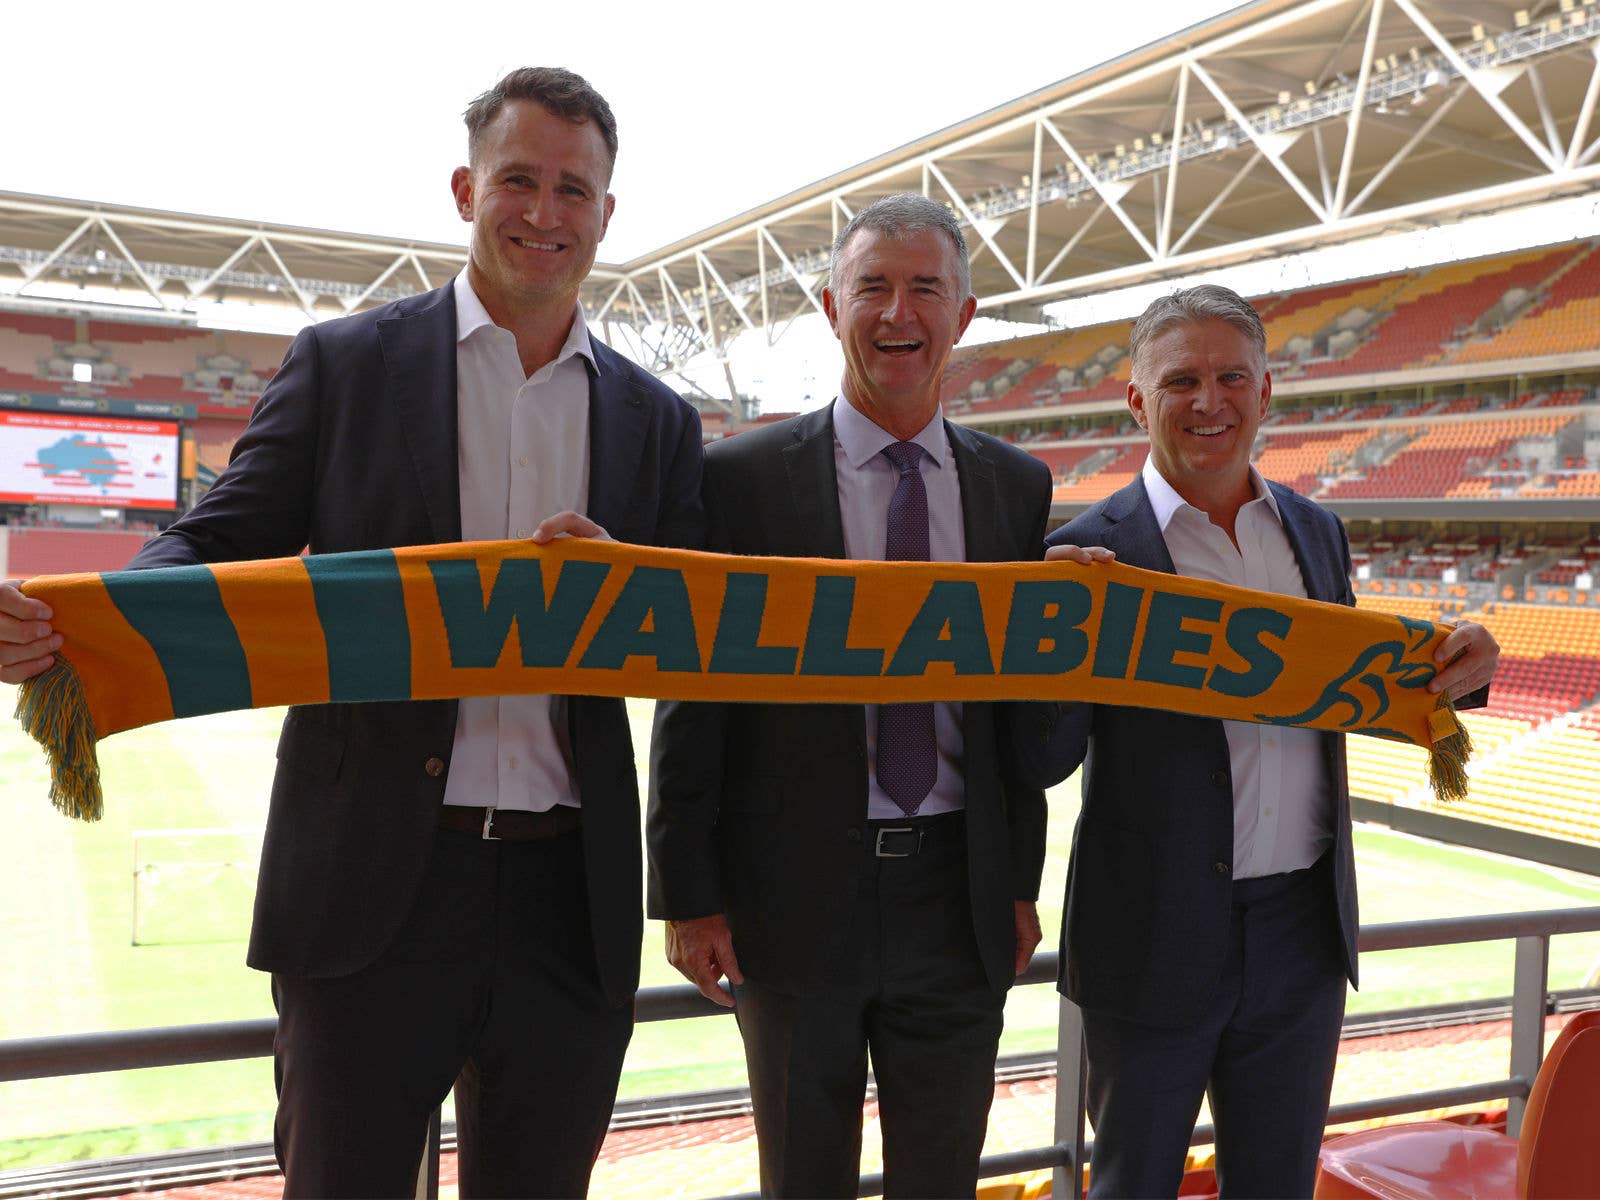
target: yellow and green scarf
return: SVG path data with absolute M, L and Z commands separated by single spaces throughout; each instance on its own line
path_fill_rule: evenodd
M 1444 797 L 1463 796 L 1469 740 L 1445 701 L 1424 690 L 1435 671 L 1432 654 L 1451 626 L 1221 585 L 1114 564 L 893 563 L 724 556 L 564 538 L 544 547 L 525 541 L 465 543 L 203 566 L 35 578 L 23 590 L 49 604 L 64 644 L 56 666 L 22 686 L 16 715 L 50 755 L 53 803 L 69 815 L 95 819 L 103 808 L 94 742 L 116 732 L 176 717 L 263 706 L 545 693 L 760 702 L 1085 701 L 1370 734 L 1430 747 L 1433 787 Z

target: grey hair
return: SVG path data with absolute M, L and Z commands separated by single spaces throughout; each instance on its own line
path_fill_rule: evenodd
M 829 283 L 831 287 L 843 253 L 852 238 L 861 230 L 870 230 L 890 237 L 901 238 L 932 229 L 945 233 L 956 250 L 959 292 L 961 301 L 971 294 L 971 274 L 968 245 L 958 221 L 949 208 L 917 193 L 899 193 L 883 197 L 857 212 L 836 237 L 831 250 Z
M 1152 301 L 1135 322 L 1129 338 L 1129 355 L 1133 371 L 1137 376 L 1141 351 L 1149 341 L 1177 326 L 1220 320 L 1236 328 L 1250 340 L 1256 352 L 1259 364 L 1264 370 L 1266 361 L 1266 334 L 1261 318 L 1252 305 L 1232 289 L 1216 284 L 1201 284 L 1185 289 L 1181 289 Z

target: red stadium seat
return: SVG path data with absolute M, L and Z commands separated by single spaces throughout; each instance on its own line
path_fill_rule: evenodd
M 1563 1200 L 1600 1194 L 1600 1038 L 1600 1009 L 1574 1015 L 1551 1046 L 1528 1099 L 1520 1139 L 1442 1120 L 1381 1127 L 1330 1140 L 1321 1151 L 1314 1195 L 1318 1200 L 1410 1200 L 1414 1198 L 1480 1200 L 1515 1196 L 1520 1200 Z

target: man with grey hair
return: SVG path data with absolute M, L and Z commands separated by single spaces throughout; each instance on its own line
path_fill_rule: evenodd
M 1090 1194 L 1096 1197 L 1174 1196 L 1200 1103 L 1208 1093 L 1215 1122 L 1218 1178 L 1223 1197 L 1309 1197 L 1328 1104 L 1346 988 L 1356 980 L 1356 890 L 1343 734 L 1104 705 L 1061 705 L 1048 740 L 1022 739 L 1015 746 L 1019 772 L 1040 787 L 1059 781 L 1085 762 L 1082 808 L 1069 872 L 1061 990 L 1083 1009 L 1093 1141 Z M 1348 544 L 1339 518 L 1253 469 L 1249 455 L 1272 395 L 1261 320 L 1249 303 L 1225 287 L 1204 284 L 1158 299 L 1134 323 L 1128 405 L 1151 443 L 1141 476 L 1052 535 L 1047 557 L 1086 563 L 1116 559 L 1135 566 L 1330 602 L 1353 605 Z M 1442 643 L 1432 691 L 1448 690 L 1459 706 L 1482 703 L 1498 650 L 1482 626 L 1463 623 Z
M 1001 777 L 1002 709 L 994 704 L 810 705 L 669 703 L 658 707 L 648 822 L 650 916 L 667 920 L 668 957 L 708 998 L 735 1006 L 749 1066 L 765 1195 L 844 1198 L 856 1195 L 868 1054 L 877 1079 L 887 1196 L 972 1196 L 993 1088 L 993 1070 L 1007 987 L 1029 961 L 1040 936 L 1034 904 L 1044 857 L 1044 795 Z M 830 407 L 715 443 L 708 451 L 704 492 L 713 550 L 833 558 L 995 561 L 1039 558 L 1051 492 L 1048 468 L 1017 448 L 942 419 L 938 389 L 947 357 L 973 315 L 962 230 L 945 208 L 920 196 L 890 196 L 860 211 L 840 236 L 823 303 L 846 360 L 840 394 Z M 727 975 L 733 1000 L 717 985 Z

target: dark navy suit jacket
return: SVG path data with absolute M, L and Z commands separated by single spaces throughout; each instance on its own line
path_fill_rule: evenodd
M 141 551 L 131 566 L 147 567 L 331 552 L 450 542 L 460 540 L 456 396 L 456 316 L 453 289 L 448 286 L 368 312 L 310 327 L 296 338 L 217 483 L 195 508 Z M 248 962 L 259 969 L 308 976 L 348 975 L 374 960 L 394 938 L 418 890 L 431 851 L 453 743 L 457 705 L 451 701 L 298 706 L 290 710 L 282 732 L 260 872 Z M 590 473 L 588 515 L 622 542 L 695 546 L 703 539 L 700 425 L 692 407 L 632 363 L 595 341 L 590 384 Z M 642 905 L 637 776 L 623 702 L 610 698 L 574 697 L 560 702 L 581 802 L 592 930 L 602 985 L 616 1003 L 628 999 L 637 986 Z
M 1232 783 L 1228 748 L 1222 723 L 1216 719 L 1127 707 L 1079 704 L 1046 715 L 1015 744 L 1019 772 L 1042 787 L 1060 780 L 1084 763 L 1083 805 L 1074 839 L 1063 928 L 1061 991 L 1080 1006 L 1151 1024 L 1176 1027 L 1190 1023 L 1202 1008 L 1222 967 L 1230 910 L 1233 837 Z M 1106 546 L 1126 565 L 1176 573 L 1141 478 L 1055 531 L 1047 543 Z M 1269 483 L 1311 599 L 1353 605 L 1348 542 L 1338 517 L 1280 484 Z M 1358 917 L 1344 735 L 1324 732 L 1320 741 L 1334 805 L 1333 873 L 1348 974 L 1356 981 Z

